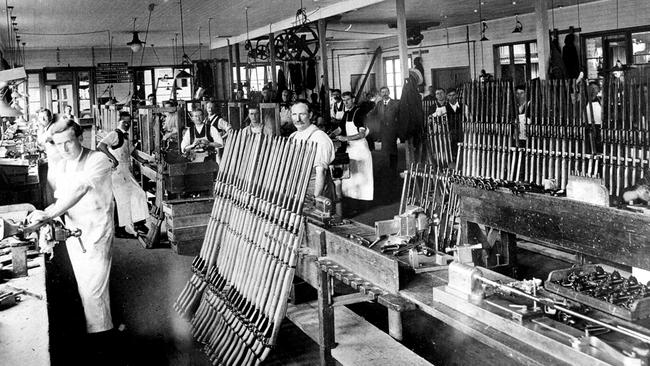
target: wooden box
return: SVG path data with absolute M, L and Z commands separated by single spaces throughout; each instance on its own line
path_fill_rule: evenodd
M 214 188 L 214 181 L 219 167 L 215 161 L 206 161 L 204 162 L 193 162 L 168 164 L 164 173 L 165 187 L 169 193 L 182 193 L 210 191 Z
M 165 216 L 168 238 L 171 244 L 172 249 L 178 254 L 183 255 L 197 255 L 201 249 L 214 201 L 212 198 L 199 198 L 197 199 L 182 199 L 165 201 L 163 204 L 163 211 Z
M 28 183 L 29 168 L 29 164 L 26 160 L 18 159 L 0 159 L 0 183 L 8 185 L 23 185 Z

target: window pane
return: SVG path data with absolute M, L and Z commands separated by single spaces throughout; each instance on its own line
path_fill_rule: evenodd
M 499 61 L 501 65 L 509 65 L 510 61 L 510 51 L 509 46 L 500 46 L 498 49 L 499 57 Z
M 640 33 L 632 33 L 632 44 L 634 59 L 634 64 L 645 64 L 650 62 L 650 32 L 644 32 Z
M 394 72 L 393 69 L 393 60 L 386 60 L 385 63 L 385 72 L 386 74 L 390 74 Z
M 401 98 L 402 90 L 402 86 L 399 86 L 395 87 L 395 95 L 394 93 L 395 99 L 397 99 Z
M 586 50 L 587 58 L 597 58 L 602 57 L 603 53 L 602 44 L 602 40 L 599 36 L 595 38 L 588 38 L 586 41 Z
M 525 64 L 526 62 L 526 49 L 525 44 L 516 44 L 514 45 L 513 46 L 513 51 L 514 63 L 517 64 Z

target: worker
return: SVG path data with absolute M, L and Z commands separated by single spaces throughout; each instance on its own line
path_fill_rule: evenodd
M 293 103 L 291 99 L 292 99 L 293 91 L 286 89 L 281 92 L 281 102 L 279 103 L 280 117 L 280 132 L 281 136 L 289 136 L 297 130 L 293 124 L 291 114 L 291 107 Z
M 167 110 L 163 112 L 164 120 L 162 127 L 163 133 L 162 139 L 162 143 L 163 149 L 167 150 L 168 152 L 173 151 L 177 151 L 178 147 L 178 123 L 177 112 L 173 110 Z M 175 102 L 172 100 L 163 102 L 163 108 L 172 108 L 176 106 Z
M 312 203 L 314 197 L 323 196 L 330 199 L 334 203 L 335 195 L 335 190 L 333 182 L 330 175 L 329 166 L 335 157 L 335 151 L 334 146 L 328 135 L 311 122 L 312 121 L 313 113 L 308 102 L 304 100 L 300 100 L 291 106 L 292 120 L 297 130 L 289 137 L 302 141 L 309 141 L 315 143 L 316 147 L 316 152 L 314 160 L 313 167 L 306 194 L 308 204 Z
M 458 101 L 458 97 L 456 88 L 448 88 L 446 95 L 447 99 L 446 110 L 450 135 L 450 139 L 453 157 L 455 156 L 458 148 L 458 144 L 462 139 L 462 125 L 464 113 L 464 105 Z
M 181 150 L 183 154 L 194 153 L 190 160 L 200 162 L 207 158 L 210 159 L 215 158 L 219 163 L 219 158 L 215 155 L 216 149 L 223 147 L 223 140 L 217 129 L 213 126 L 206 125 L 203 110 L 199 109 L 192 111 L 191 116 L 193 124 L 186 129 L 181 142 Z
M 518 136 L 521 144 L 524 144 L 527 139 L 527 135 L 526 126 L 531 123 L 530 110 L 530 102 L 528 98 L 525 85 L 516 85 L 515 88 L 515 100 L 517 109 L 519 132 Z
M 372 158 L 366 138 L 368 131 L 363 122 L 365 117 L 356 105 L 354 100 L 354 96 L 349 92 L 342 93 L 342 100 L 345 106 L 345 111 L 342 122 L 340 126 L 340 134 L 335 138 L 339 141 L 347 143 L 346 151 L 350 160 L 350 178 L 342 180 L 342 195 L 347 198 L 348 212 L 353 215 L 366 208 L 367 202 L 373 200 L 374 196 L 374 186 Z
M 67 103 L 64 107 L 64 110 L 63 115 L 68 117 L 71 119 L 76 120 L 76 119 L 73 113 L 73 109 L 72 105 L 68 104 Z
M 586 106 L 586 117 L 590 132 L 593 133 L 595 145 L 594 148 L 600 153 L 602 149 L 601 145 L 602 141 L 601 133 L 602 119 L 602 109 L 600 97 L 600 90 L 601 92 L 600 84 L 596 81 L 590 81 L 588 85 L 588 98 L 589 102 Z M 592 123 L 592 115 L 593 117 L 593 126 Z
M 380 129 L 376 135 L 380 136 L 381 140 L 381 152 L 386 155 L 388 159 L 390 172 L 392 176 L 397 176 L 398 151 L 397 146 L 397 133 L 398 129 L 397 118 L 399 103 L 390 97 L 390 90 L 387 86 L 380 87 L 380 98 L 376 103 L 374 109 L 369 113 L 370 117 L 375 119 Z
M 206 110 L 208 114 L 206 124 L 207 125 L 215 127 L 221 136 L 224 141 L 227 137 L 232 130 L 231 124 L 218 112 L 217 106 L 215 102 L 208 102 L 206 105 Z
M 117 129 L 107 134 L 99 144 L 97 149 L 105 153 L 112 162 L 114 169 L 111 176 L 113 193 L 115 198 L 118 220 L 118 227 L 115 233 L 117 237 L 126 238 L 147 234 L 146 220 L 149 216 L 146 194 L 135 179 L 131 171 L 131 157 L 139 159 L 129 137 L 131 122 L 131 115 L 127 112 L 120 112 L 120 118 Z
M 440 116 L 446 115 L 447 111 L 447 103 L 448 105 L 446 93 L 444 88 L 436 88 L 435 93 L 435 103 L 432 109 L 435 108 L 433 112 L 433 116 L 438 117 L 442 117 Z
M 330 110 L 331 124 L 334 128 L 338 127 L 342 120 L 343 119 L 344 107 L 341 97 L 341 91 L 338 89 L 330 89 Z
M 32 212 L 27 218 L 30 223 L 42 222 L 63 216 L 67 229 L 81 229 L 81 238 L 71 237 L 66 240 L 66 246 L 76 281 L 83 308 L 90 345 L 94 348 L 101 349 L 107 347 L 107 339 L 114 336 L 109 294 L 109 277 L 111 266 L 111 248 L 114 234 L 112 181 L 111 179 L 112 165 L 106 154 L 81 147 L 82 128 L 70 119 L 66 118 L 56 122 L 52 129 L 52 141 L 63 158 L 53 168 L 56 172 L 55 176 L 57 181 L 55 193 L 56 201 L 45 209 Z M 88 360 L 87 364 L 97 364 L 96 360 Z M 84 251 L 79 243 L 83 243 Z
M 43 108 L 38 111 L 36 121 L 36 139 L 39 150 L 45 153 L 47 161 L 45 176 L 47 177 L 47 180 L 44 191 L 44 200 L 43 204 L 46 206 L 54 202 L 54 196 L 55 182 L 54 171 L 52 168 L 61 158 L 51 139 L 51 128 L 54 122 L 52 112 L 48 109 Z
M 260 119 L 260 111 L 257 107 L 253 105 L 248 105 L 248 119 L 250 123 L 249 125 L 242 129 L 242 135 L 253 134 L 259 134 L 263 132 L 265 136 L 272 136 L 273 132 L 270 123 L 266 123 Z

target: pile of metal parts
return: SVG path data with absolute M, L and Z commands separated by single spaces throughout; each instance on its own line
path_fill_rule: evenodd
M 215 201 L 201 251 L 192 264 L 193 275 L 174 305 L 175 309 L 184 317 L 192 317 L 193 336 L 201 343 L 213 364 L 242 365 L 257 364 L 264 360 L 275 343 L 281 321 L 284 317 L 302 236 L 303 220 L 301 212 L 315 153 L 315 146 L 311 143 L 278 137 L 248 136 L 236 132 L 227 141 L 215 188 Z
M 576 292 L 581 293 L 624 308 L 631 309 L 635 306 L 638 301 L 644 298 L 650 297 L 648 286 L 641 283 L 633 276 L 623 279 L 618 271 L 614 271 L 610 273 L 605 272 L 601 266 L 597 266 L 592 270 L 586 271 L 581 269 L 577 269 L 571 272 L 564 278 L 552 280 L 551 282 Z

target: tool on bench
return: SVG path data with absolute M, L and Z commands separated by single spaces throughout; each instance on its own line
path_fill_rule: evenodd
M 76 237 L 84 254 L 86 250 L 81 239 L 81 229 L 67 229 L 60 220 L 53 218 L 30 225 L 26 223 L 16 223 L 4 219 L 0 219 L 0 239 L 11 237 L 18 239 L 11 245 L 13 271 L 15 276 L 22 277 L 28 275 L 27 254 L 27 249 L 33 241 L 32 233 L 37 233 L 42 236 L 38 241 L 42 252 L 46 252 L 51 253 L 52 248 L 57 244 L 65 241 L 70 237 Z

